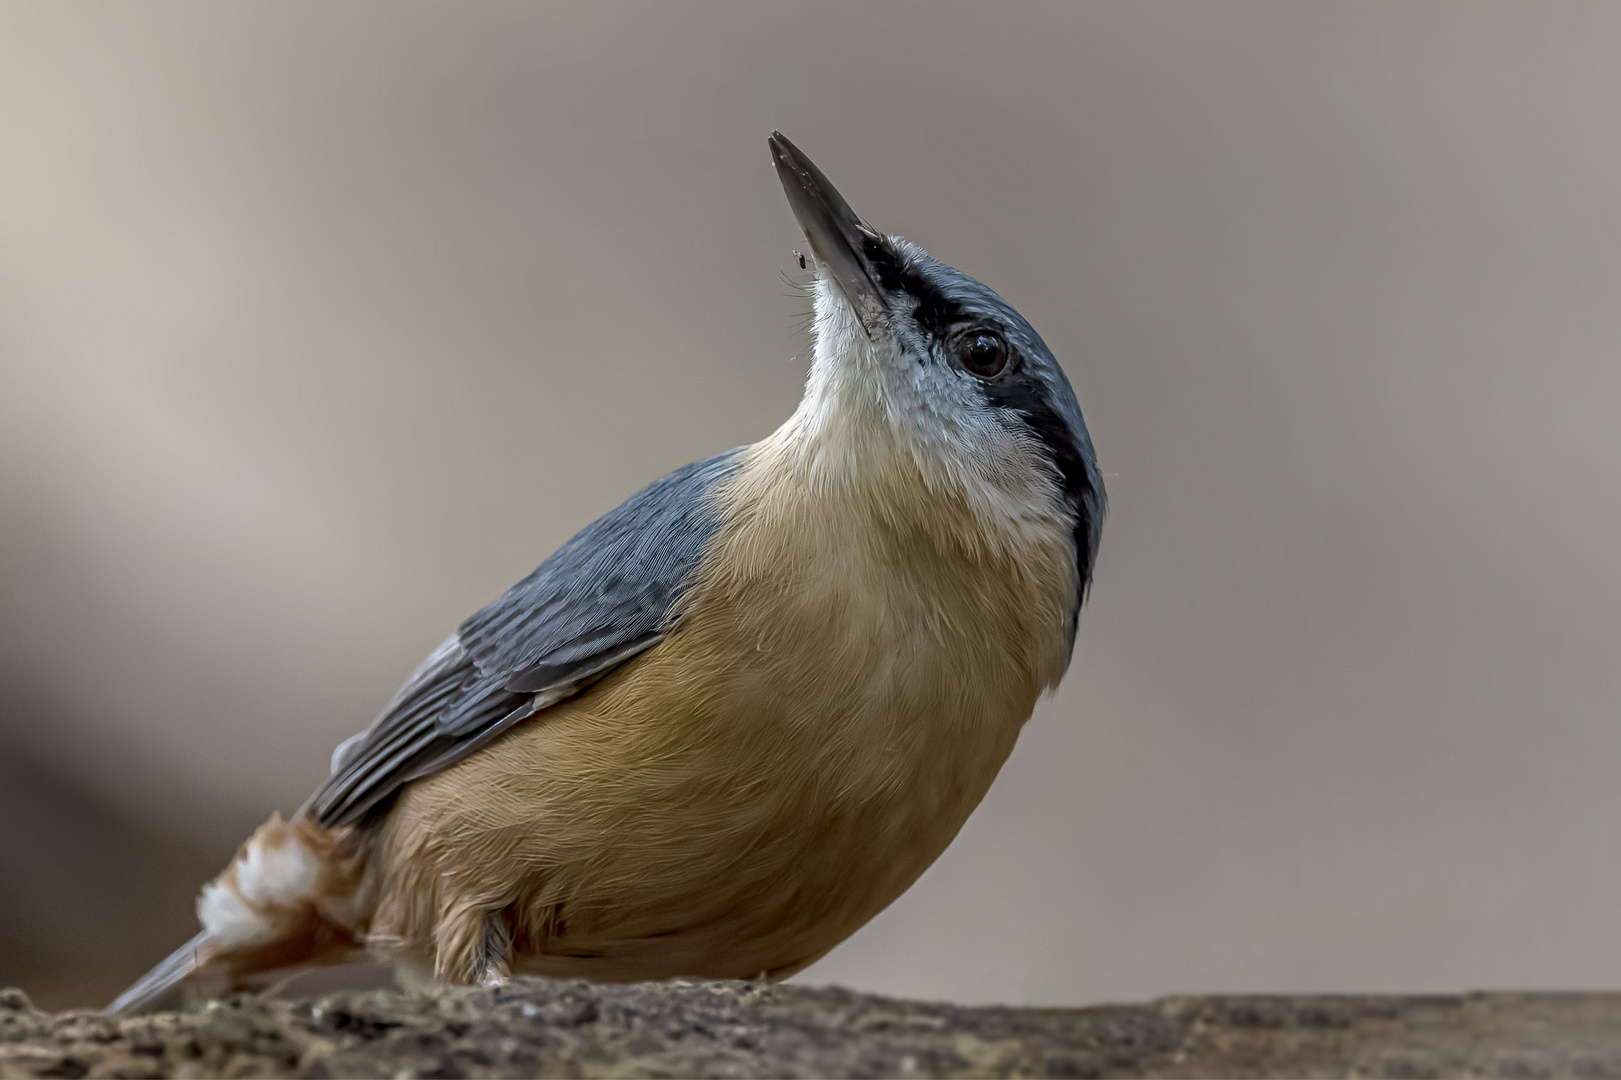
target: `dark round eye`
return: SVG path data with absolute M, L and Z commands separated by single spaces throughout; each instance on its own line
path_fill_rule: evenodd
M 1001 373 L 1007 366 L 1009 350 L 1007 344 L 1000 334 L 988 329 L 971 329 L 957 336 L 952 343 L 953 354 L 959 365 L 970 374 L 983 379 L 993 378 Z

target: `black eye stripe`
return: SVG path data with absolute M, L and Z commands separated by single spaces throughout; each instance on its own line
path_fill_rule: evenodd
M 916 302 L 912 317 L 920 328 L 933 337 L 943 338 L 955 324 L 963 321 L 964 315 L 960 305 L 947 297 L 916 270 L 906 265 L 889 244 L 877 237 L 868 237 L 863 244 L 863 254 L 873 269 L 879 286 L 889 293 L 904 292 Z

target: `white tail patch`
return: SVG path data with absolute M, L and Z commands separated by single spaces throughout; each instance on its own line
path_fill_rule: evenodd
M 241 847 L 227 870 L 203 888 L 196 907 L 204 930 L 144 976 L 109 1007 L 111 1015 L 134 1015 L 173 1000 L 173 993 L 189 985 L 212 995 L 245 985 L 248 978 L 295 967 L 345 962 L 361 950 L 370 913 L 368 894 L 361 887 L 365 860 L 349 845 L 345 832 L 327 830 L 302 817 L 286 823 L 276 814 Z
M 276 814 L 244 843 L 229 868 L 201 891 L 198 901 L 198 916 L 208 938 L 226 949 L 275 940 L 316 913 L 330 916 L 331 902 L 352 893 L 355 882 L 352 869 L 335 849 L 331 834 L 302 819 L 287 824 Z
M 271 928 L 232 888 L 220 881 L 215 881 L 205 886 L 198 900 L 198 916 L 208 938 L 230 947 L 246 944 L 267 936 Z

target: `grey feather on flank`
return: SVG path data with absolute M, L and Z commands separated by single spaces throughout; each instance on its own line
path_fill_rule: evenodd
M 581 691 L 619 665 L 662 640 L 707 543 L 719 526 L 714 490 L 737 471 L 737 450 L 686 466 L 647 487 L 581 531 L 493 603 L 472 616 L 425 659 L 370 728 L 339 745 L 333 756 L 333 774 L 305 805 L 304 812 L 328 826 L 359 822 L 406 784 L 451 766 L 542 710 Z
M 454 633 L 443 641 L 418 666 L 385 707 L 371 726 L 342 741 L 332 752 L 330 774 L 335 776 L 349 763 L 361 745 L 383 721 L 396 711 L 403 701 L 432 683 L 439 670 L 454 665 L 462 656 L 458 637 Z
M 335 775 L 342 769 L 367 734 L 366 730 L 346 738 L 334 748 L 331 757 L 329 774 Z

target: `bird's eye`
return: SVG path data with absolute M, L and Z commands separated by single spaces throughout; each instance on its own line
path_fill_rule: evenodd
M 1001 335 L 989 329 L 978 328 L 966 331 L 955 338 L 952 345 L 953 354 L 959 365 L 967 372 L 979 378 L 990 379 L 1000 374 L 1007 366 L 1009 350 L 1006 342 Z

